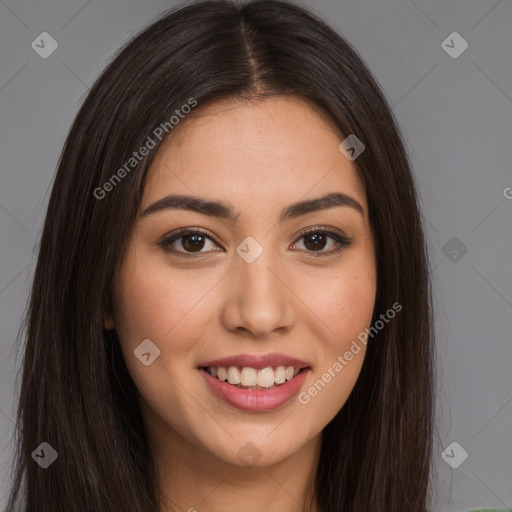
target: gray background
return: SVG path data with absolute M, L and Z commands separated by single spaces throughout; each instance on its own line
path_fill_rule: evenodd
M 355 46 L 380 83 L 403 130 L 417 178 L 428 234 L 435 290 L 438 357 L 436 464 L 433 483 L 436 496 L 431 511 L 464 511 L 480 507 L 512 508 L 512 379 L 511 375 L 512 261 L 512 159 L 512 0 L 360 0 L 356 1 L 312 0 L 301 3 L 317 12 Z M 0 508 L 4 507 L 12 453 L 15 375 L 21 359 L 16 359 L 16 337 L 34 270 L 34 249 L 38 243 L 53 174 L 68 128 L 89 87 L 117 48 L 173 3 L 161 1 L 5 0 L 0 3 L 0 177 L 0 307 L 1 329 L 0 352 Z M 44 60 L 30 45 L 43 32 L 48 32 L 59 43 L 56 51 Z M 440 455 L 454 440 L 470 455 L 458 468 L 451 468 Z M 463 48 L 456 39 L 441 43 L 456 30 L 470 46 L 455 59 L 444 50 L 445 45 L 453 46 L 452 52 Z M 448 450 L 450 461 L 460 461 L 461 449 Z

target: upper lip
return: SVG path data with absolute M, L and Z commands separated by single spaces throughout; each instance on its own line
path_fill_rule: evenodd
M 268 367 L 285 366 L 292 366 L 297 369 L 309 367 L 308 363 L 293 357 L 278 353 L 271 353 L 264 355 L 257 356 L 259 355 L 242 354 L 225 357 L 201 363 L 198 367 L 228 367 L 232 366 L 241 367 L 250 367 L 256 369 L 260 369 Z

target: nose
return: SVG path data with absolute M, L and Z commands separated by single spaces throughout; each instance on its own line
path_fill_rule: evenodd
M 278 332 L 282 334 L 290 330 L 295 320 L 295 307 L 294 303 L 297 299 L 293 292 L 293 283 L 290 283 L 291 276 L 277 260 L 272 255 L 270 250 L 264 250 L 258 258 L 250 263 L 241 258 L 235 258 L 234 266 L 226 283 L 226 300 L 222 313 L 222 319 L 226 328 L 233 332 L 246 332 L 259 339 L 270 337 Z

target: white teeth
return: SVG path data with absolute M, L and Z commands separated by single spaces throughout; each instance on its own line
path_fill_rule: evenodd
M 254 368 L 244 367 L 241 372 L 241 375 L 240 380 L 242 385 L 245 386 L 255 386 L 257 383 L 257 372 Z M 258 383 L 258 385 L 262 385 L 260 384 Z
M 292 366 L 287 366 L 267 367 L 259 370 L 249 367 L 243 367 L 241 368 L 234 366 L 227 367 L 211 367 L 207 368 L 208 373 L 222 381 L 228 381 L 231 385 L 242 386 L 257 389 L 256 386 L 263 388 L 272 388 L 276 385 L 282 384 L 294 378 L 301 370 Z
M 285 382 L 286 378 L 285 371 L 285 367 L 283 366 L 278 366 L 275 371 L 275 373 L 274 380 L 276 384 L 281 384 Z
M 274 372 L 271 366 L 263 369 L 258 370 L 257 377 L 257 385 L 261 387 L 271 387 L 274 383 Z
M 228 368 L 227 378 L 230 385 L 231 384 L 240 384 L 241 380 L 240 379 L 240 373 L 237 367 L 233 366 Z

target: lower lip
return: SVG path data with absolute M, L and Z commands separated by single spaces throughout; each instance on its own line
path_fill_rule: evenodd
M 310 370 L 309 368 L 303 370 L 292 379 L 269 391 L 261 390 L 246 390 L 238 388 L 230 384 L 226 381 L 221 381 L 211 375 L 205 370 L 200 367 L 199 371 L 214 394 L 232 406 L 242 410 L 257 412 L 261 412 L 274 410 L 284 405 L 288 402 L 298 393 Z

